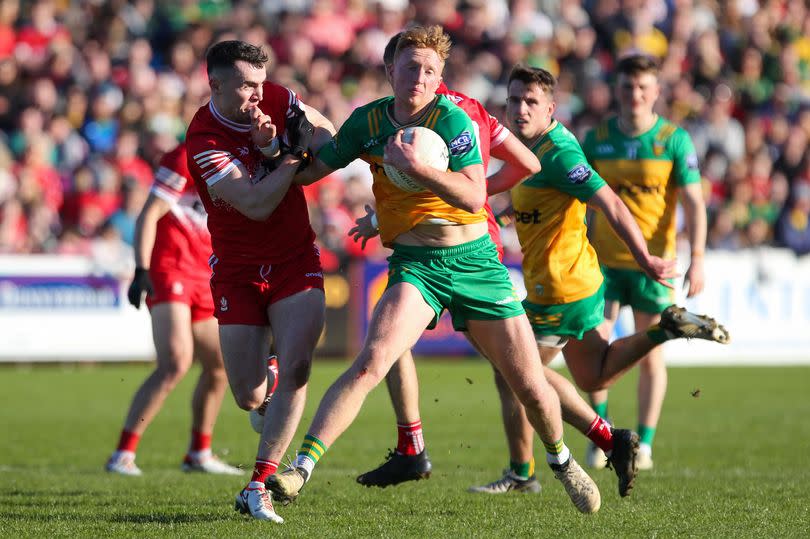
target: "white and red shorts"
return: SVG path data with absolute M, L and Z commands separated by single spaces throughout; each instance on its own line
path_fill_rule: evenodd
M 269 305 L 303 291 L 311 289 L 324 289 L 323 272 L 317 247 L 313 245 L 284 263 L 259 265 L 251 264 L 234 264 L 212 257 L 210 265 L 213 273 L 211 280 L 211 288 L 214 304 L 214 314 L 220 325 L 238 324 L 243 325 L 268 326 L 269 321 L 267 312 Z
M 147 296 L 146 301 L 147 307 L 151 310 L 154 305 L 171 302 L 187 304 L 191 311 L 191 321 L 195 322 L 211 318 L 214 314 L 214 307 L 209 280 L 205 278 L 196 278 L 192 279 L 174 272 L 160 272 L 150 271 L 150 278 L 153 288 L 153 294 Z

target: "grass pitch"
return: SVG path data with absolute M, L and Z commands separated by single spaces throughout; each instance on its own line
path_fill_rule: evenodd
M 7 366 L 0 368 L 0 537 L 419 537 L 810 537 L 810 368 L 671 368 L 669 391 L 655 446 L 655 471 L 641 473 L 630 499 L 619 499 L 613 471 L 593 472 L 602 493 L 602 510 L 594 516 L 580 516 L 546 466 L 542 451 L 535 449 L 543 492 L 493 497 L 465 493 L 466 487 L 496 479 L 508 460 L 490 368 L 482 361 L 420 362 L 422 417 L 434 471 L 432 479 L 381 490 L 359 487 L 354 476 L 379 464 L 396 440 L 395 423 L 384 387 L 374 391 L 351 429 L 327 453 L 297 504 L 276 509 L 288 521 L 282 526 L 254 521 L 233 511 L 233 499 L 244 479 L 183 474 L 178 467 L 188 442 L 190 392 L 197 371 L 193 371 L 169 399 L 141 442 L 137 460 L 145 475 L 136 479 L 105 474 L 102 466 L 115 444 L 132 394 L 149 371 L 148 365 L 56 366 Z M 257 441 L 245 413 L 238 410 L 228 394 L 214 437 L 214 450 L 228 461 L 251 469 Z M 290 452 L 297 447 L 321 396 L 346 363 L 325 361 L 314 365 L 307 410 Z M 617 425 L 635 427 L 635 374 L 631 373 L 611 393 L 610 412 Z M 580 461 L 584 461 L 585 438 L 567 426 L 566 441 Z

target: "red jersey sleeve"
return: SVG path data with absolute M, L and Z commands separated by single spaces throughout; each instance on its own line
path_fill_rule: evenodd
M 220 140 L 215 133 L 210 132 L 202 136 L 192 138 L 188 142 L 187 155 L 188 171 L 211 187 L 226 176 L 233 170 L 243 164 L 233 153 L 224 149 L 229 147 L 228 141 L 224 139 Z
M 482 111 L 485 115 L 484 117 L 488 119 L 490 130 L 490 138 L 491 136 L 490 148 L 498 146 L 507 138 L 510 133 L 510 131 L 493 116 L 487 112 L 482 105 Z
M 165 154 L 161 159 L 158 170 L 156 171 L 154 181 L 151 190 L 155 195 L 171 203 L 176 203 L 188 188 L 189 180 L 190 176 L 187 161 L 187 154 L 185 144 L 180 144 L 177 148 Z

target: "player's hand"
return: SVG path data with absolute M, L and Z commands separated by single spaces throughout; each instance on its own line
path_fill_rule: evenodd
M 263 113 L 258 106 L 251 110 L 251 125 L 250 134 L 252 142 L 259 148 L 265 147 L 271 144 L 271 141 L 277 136 L 277 129 L 269 115 Z
M 690 298 L 695 296 L 703 291 L 705 282 L 704 277 L 703 256 L 693 256 L 691 260 L 690 265 L 685 275 L 684 287 L 687 291 L 687 297 Z
M 659 257 L 653 256 L 649 256 L 643 269 L 647 274 L 657 282 L 672 290 L 675 287 L 668 281 L 679 276 L 676 267 L 676 260 L 665 260 Z
M 403 140 L 404 130 L 398 130 L 394 136 L 390 137 L 384 149 L 384 162 L 407 174 L 412 174 L 418 162 L 415 150 L 415 145 L 419 135 L 418 130 L 414 130 L 413 134 L 413 138 L 409 143 Z
M 139 310 L 142 301 L 143 293 L 145 292 L 149 295 L 153 294 L 153 287 L 147 269 L 139 267 L 136 267 L 133 280 L 128 289 L 127 295 L 129 303 Z
M 378 235 L 379 235 L 379 230 L 373 223 L 373 217 L 375 216 L 375 212 L 369 205 L 365 205 L 366 215 L 359 218 L 355 221 L 356 225 L 349 230 L 348 235 L 353 237 L 354 242 L 362 240 L 361 249 L 364 249 L 368 240 Z
M 286 120 L 285 145 L 286 143 L 285 151 L 301 159 L 307 159 L 309 156 L 309 150 L 315 129 L 313 125 L 307 118 L 304 111 L 295 103 L 290 107 L 294 115 Z

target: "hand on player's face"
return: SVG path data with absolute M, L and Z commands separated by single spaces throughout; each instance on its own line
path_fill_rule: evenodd
M 390 137 L 384 149 L 384 162 L 393 166 L 399 170 L 406 173 L 411 173 L 418 161 L 416 156 L 415 147 L 419 136 L 418 130 L 414 130 L 412 140 L 406 142 L 403 138 L 404 131 L 399 129 L 394 136 Z
M 254 144 L 259 147 L 264 147 L 268 145 L 276 135 L 277 129 L 269 115 L 263 113 L 260 108 L 257 106 L 250 110 L 251 118 L 251 127 L 250 132 L 251 138 Z
M 355 242 L 362 240 L 361 249 L 365 249 L 367 241 L 379 234 L 379 229 L 372 224 L 372 219 L 376 212 L 368 205 L 365 206 L 366 215 L 355 220 L 356 225 L 349 230 L 348 235 L 352 237 Z

